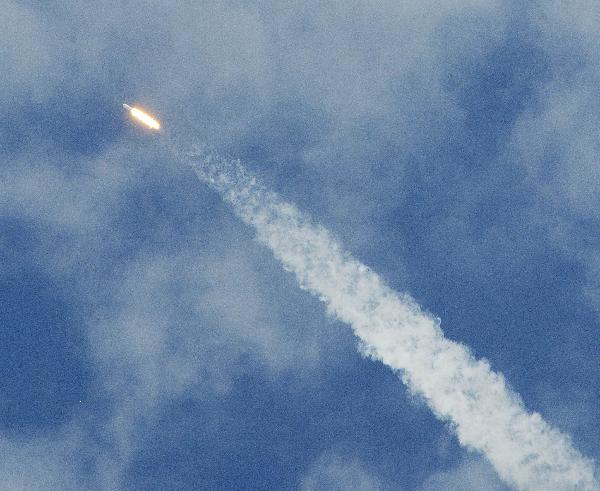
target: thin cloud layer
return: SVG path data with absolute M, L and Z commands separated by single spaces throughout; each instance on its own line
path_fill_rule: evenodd
M 384 486 L 381 480 L 365 469 L 361 462 L 355 459 L 345 457 L 329 452 L 321 456 L 310 468 L 302 480 L 299 487 L 303 491 L 316 491 L 324 489 L 339 491 L 351 489 L 359 489 L 362 491 L 382 491 L 385 489 L 391 489 Z
M 597 280 L 597 257 L 600 244 L 588 231 L 600 221 L 600 168 L 597 164 L 598 145 L 597 130 L 600 120 L 596 90 L 600 69 L 597 47 L 600 43 L 597 29 L 598 21 L 594 13 L 594 3 L 585 0 L 572 2 L 568 9 L 559 2 L 553 1 L 538 5 L 531 10 L 532 29 L 537 35 L 536 41 L 548 66 L 549 76 L 535 84 L 535 99 L 516 121 L 508 149 L 509 155 L 516 155 L 518 163 L 527 171 L 528 178 L 536 188 L 535 220 L 544 224 L 549 238 L 570 257 L 576 257 L 588 269 L 586 293 L 594 307 L 599 286 Z
M 593 307 L 598 305 L 598 247 L 585 220 L 597 218 L 594 95 L 597 43 L 593 2 L 576 1 L 568 8 L 558 1 L 514 15 L 510 6 L 491 0 L 405 3 L 385 2 L 282 3 L 186 2 L 166 6 L 164 2 L 7 2 L 0 13 L 0 54 L 7 67 L 0 85 L 0 213 L 7 226 L 0 237 L 4 277 L 15 278 L 32 264 L 53 280 L 59 294 L 84 321 L 73 332 L 85 331 L 93 381 L 85 381 L 98 396 L 93 409 L 73 413 L 82 437 L 69 445 L 60 432 L 47 440 L 6 437 L 6 475 L 19 476 L 14 485 L 44 483 L 55 489 L 74 487 L 72 476 L 95 472 L 99 488 L 114 489 L 132 484 L 129 463 L 143 447 L 148 421 L 160 416 L 166 403 L 184 397 L 209 397 L 232 389 L 231 380 L 246 370 L 229 361 L 249 355 L 276 387 L 280 374 L 310 379 L 323 363 L 322 351 L 338 340 L 312 303 L 299 306 L 303 297 L 272 271 L 264 255 L 244 245 L 251 235 L 229 217 L 213 195 L 201 189 L 137 134 L 123 134 L 119 103 L 132 100 L 152 106 L 178 135 L 200 138 L 243 158 L 271 185 L 323 223 L 387 279 L 423 297 L 428 288 L 445 291 L 415 259 L 443 256 L 454 266 L 439 273 L 449 285 L 494 276 L 501 283 L 525 265 L 548 259 L 537 255 L 548 240 L 585 267 L 586 283 L 579 288 L 580 277 L 568 278 Z M 595 367 L 581 345 L 587 320 L 564 324 L 571 344 L 550 360 L 540 337 L 557 338 L 563 319 L 550 321 L 548 335 L 532 331 L 530 344 L 523 342 L 516 313 L 506 331 L 520 341 L 506 341 L 495 323 L 478 325 L 486 319 L 473 308 L 476 328 L 451 333 L 462 341 L 476 331 L 485 340 L 476 350 L 513 371 L 508 379 L 528 389 L 524 399 L 563 429 L 578 428 L 575 438 L 591 454 L 598 451 L 592 429 L 597 418 L 594 401 L 565 415 L 572 393 L 585 400 L 594 388 L 574 387 L 567 397 L 564 388 L 574 374 L 593 385 Z M 504 79 L 497 53 L 523 60 L 515 79 Z M 551 65 L 552 77 L 532 66 L 527 42 L 539 48 Z M 518 379 L 527 363 L 511 352 L 519 347 L 534 353 L 540 370 Z M 95 454 L 81 467 L 76 459 L 45 455 L 76 455 L 90 446 Z M 528 171 L 526 185 L 515 186 L 509 175 L 516 167 Z M 508 133 L 515 128 L 508 145 L 477 129 Z M 508 88 L 476 85 L 486 73 Z M 555 365 L 565 366 L 564 379 L 543 373 Z M 352 356 L 341 347 L 326 363 Z M 520 93 L 529 85 L 536 87 L 534 99 Z M 527 44 L 513 46 L 515 31 Z M 588 424 L 572 425 L 573 413 Z M 405 230 L 414 231 L 415 242 L 406 239 Z M 435 471 L 438 460 L 422 465 Z M 531 210 L 525 195 L 537 203 Z M 549 238 L 536 236 L 543 227 Z M 543 390 L 552 378 L 553 391 Z M 461 323 L 447 322 L 450 331 Z M 430 296 L 425 304 L 438 306 Z
M 421 491 L 477 491 L 481 490 L 492 491 L 506 491 L 507 487 L 503 483 L 499 481 L 493 470 L 485 461 L 470 456 L 459 462 L 455 468 L 448 470 L 439 472 L 429 477 L 423 485 Z

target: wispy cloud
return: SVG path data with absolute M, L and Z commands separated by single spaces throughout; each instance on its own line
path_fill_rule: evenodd
M 86 451 L 79 454 L 75 451 L 80 445 L 76 432 L 66 430 L 56 435 L 50 435 L 31 438 L 0 438 L 0 453 L 3 457 L 0 461 L 0 474 L 2 478 L 0 489 L 5 490 L 16 490 L 41 491 L 50 489 L 65 490 L 75 490 L 85 487 L 85 481 L 77 472 L 78 461 Z
M 339 455 L 334 452 L 327 452 L 320 456 L 311 466 L 303 477 L 300 483 L 300 487 L 301 491 L 316 491 L 325 489 L 332 490 L 340 490 L 355 489 L 363 491 L 375 491 L 384 489 L 384 485 L 381 479 L 369 472 L 359 460 L 354 458 Z M 385 489 L 390 489 L 386 485 Z
M 474 456 L 468 456 L 460 461 L 456 467 L 448 470 L 440 471 L 428 477 L 423 484 L 420 491 L 478 491 L 482 490 L 491 491 L 504 491 L 508 488 L 498 479 L 490 465 L 480 458 L 474 458 Z
M 177 113 L 177 119 L 220 145 L 253 144 L 267 135 L 270 156 L 288 162 L 289 139 L 299 131 L 280 128 L 290 121 L 314 135 L 292 149 L 303 156 L 296 179 L 285 173 L 286 192 L 295 199 L 314 203 L 334 225 L 353 221 L 344 244 L 369 246 L 381 214 L 397 207 L 414 184 L 403 170 L 408 157 L 453 138 L 450 128 L 463 126 L 463 110 L 445 84 L 457 77 L 466 60 L 474 60 L 487 71 L 487 54 L 502 45 L 506 27 L 505 4 L 492 0 L 452 0 L 412 3 L 382 2 L 272 2 L 231 6 L 231 2 L 189 3 L 166 7 L 159 2 L 81 5 L 71 1 L 39 5 L 8 0 L 0 15 L 3 31 L 1 52 L 8 67 L 0 91 L 3 96 L 2 152 L 11 138 L 19 142 L 20 149 L 44 139 L 50 148 L 39 153 L 55 155 L 60 148 L 60 170 L 43 159 L 6 157 L 0 182 L 3 194 L 1 214 L 37 224 L 42 237 L 34 258 L 54 275 L 71 280 L 76 294 L 96 295 L 98 285 L 111 285 L 117 293 L 100 312 L 84 307 L 91 320 L 98 315 L 106 322 L 90 327 L 90 348 L 96 356 L 99 377 L 109 386 L 123 383 L 123 374 L 144 383 L 129 386 L 124 382 L 112 415 L 110 436 L 131 438 L 132 450 L 141 432 L 135 422 L 155 401 L 157 388 L 167 387 L 160 400 L 170 397 L 200 374 L 225 387 L 227 378 L 219 369 L 207 374 L 212 347 L 229 343 L 218 339 L 204 350 L 191 315 L 185 335 L 177 337 L 177 311 L 169 310 L 169 284 L 151 274 L 158 270 L 169 276 L 206 275 L 203 281 L 221 284 L 193 300 L 197 309 L 212 310 L 220 331 L 255 349 L 269 366 L 286 366 L 302 349 L 285 338 L 279 325 L 264 325 L 274 315 L 267 298 L 248 297 L 265 286 L 247 279 L 254 272 L 235 254 L 210 259 L 216 270 L 202 272 L 205 262 L 191 253 L 166 250 L 174 240 L 154 244 L 159 254 L 132 259 L 111 242 L 143 241 L 143 234 L 114 219 L 137 206 L 121 201 L 141 180 L 138 163 L 127 162 L 132 150 L 118 150 L 97 160 L 66 156 L 61 139 L 91 123 L 105 105 L 97 102 L 139 96 Z M 583 219 L 597 216 L 596 118 L 594 112 L 595 63 L 574 81 L 564 75 L 582 60 L 571 58 L 573 33 L 582 37 L 577 44 L 594 60 L 597 35 L 593 1 L 578 0 L 567 10 L 560 1 L 546 2 L 539 25 L 546 28 L 539 44 L 552 53 L 557 78 L 539 89 L 542 112 L 527 112 L 518 126 L 514 143 L 534 170 L 547 168 L 546 151 L 559 143 L 566 155 L 556 183 L 533 173 L 541 201 L 550 196 L 550 208 L 541 207 L 541 216 L 560 216 L 553 229 L 564 227 L 559 241 L 572 258 L 574 238 L 583 236 L 566 209 Z M 69 458 L 42 439 L 17 440 L 2 448 L 15 459 L 7 459 L 3 470 L 13 477 L 31 465 L 33 472 L 15 483 L 38 481 L 54 488 L 68 487 Z M 579 248 L 580 260 L 589 266 L 589 298 L 598 305 L 598 247 Z M 105 487 L 114 489 L 129 459 L 105 459 Z M 458 234 L 436 229 L 430 239 L 442 242 Z M 65 99 L 85 110 L 65 118 Z M 104 330 L 113 337 L 101 340 L 120 347 L 112 352 L 95 338 Z M 491 247 L 470 257 L 498 257 L 498 247 Z M 128 270 L 123 282 L 113 281 L 111 269 Z M 252 304 L 257 314 L 247 321 L 241 303 Z M 183 339 L 189 351 L 164 352 Z M 219 352 L 221 360 L 237 356 L 238 347 Z M 152 51 L 152 64 L 130 63 Z M 181 283 L 197 293 L 201 280 Z M 191 260 L 199 267 L 187 273 L 182 262 Z M 304 364 L 316 357 L 310 350 L 299 357 Z M 460 251 L 471 251 L 473 242 L 460 243 Z M 567 399 L 560 383 L 556 400 Z M 165 237 L 174 236 L 174 229 L 165 229 Z M 205 234 L 211 228 L 194 225 Z M 461 210 L 449 212 L 454 221 Z M 484 244 L 497 244 L 496 235 Z M 18 268 L 19 261 L 2 268 Z M 39 123 L 40 112 L 49 118 Z M 205 118 L 197 119 L 199 106 Z

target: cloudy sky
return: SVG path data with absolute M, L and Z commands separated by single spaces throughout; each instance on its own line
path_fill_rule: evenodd
M 573 449 L 593 461 L 600 460 L 600 221 L 600 97 L 600 18 L 594 0 L 516 2 L 487 0 L 244 2 L 74 1 L 0 1 L 0 490 L 234 489 L 511 490 L 487 456 L 461 444 L 452 421 L 440 421 L 423 398 L 405 386 L 396 371 L 364 355 L 352 330 L 298 283 L 227 203 L 149 134 L 131 124 L 120 103 L 137 103 L 152 110 L 181 147 L 208 144 L 222 155 L 238 158 L 259 180 L 327 229 L 335 240 L 397 292 L 407 293 L 439 322 L 446 337 L 469 347 L 475 358 L 486 358 L 528 408 L 571 439 Z

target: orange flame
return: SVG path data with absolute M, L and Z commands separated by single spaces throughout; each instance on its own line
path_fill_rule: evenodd
M 149 127 L 154 130 L 159 130 L 161 126 L 159 122 L 154 118 L 143 111 L 134 107 L 130 109 L 131 115 Z

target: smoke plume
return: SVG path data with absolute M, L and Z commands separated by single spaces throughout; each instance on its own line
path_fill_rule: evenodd
M 191 152 L 177 152 L 179 159 L 191 166 L 199 178 L 221 194 L 243 221 L 256 229 L 258 240 L 270 249 L 286 270 L 294 273 L 302 287 L 320 298 L 332 314 L 350 326 L 359 339 L 363 353 L 385 364 L 398 373 L 411 392 L 424 399 L 436 416 L 450 425 L 462 445 L 483 453 L 505 482 L 519 489 L 536 490 L 595 490 L 600 488 L 594 477 L 594 463 L 575 450 L 569 438 L 545 422 L 539 414 L 528 412 L 519 396 L 510 389 L 502 375 L 494 372 L 486 360 L 474 358 L 466 346 L 445 338 L 437 319 L 422 310 L 410 296 L 394 292 L 374 272 L 347 253 L 323 227 L 315 224 L 295 207 L 261 185 L 236 161 L 225 159 L 201 148 Z

